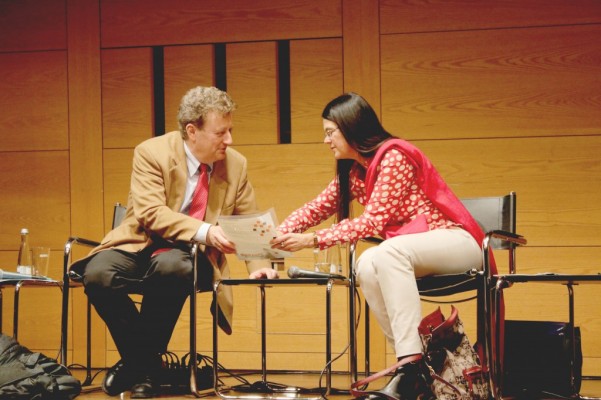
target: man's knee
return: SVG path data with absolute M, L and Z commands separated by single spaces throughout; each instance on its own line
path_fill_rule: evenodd
M 87 293 L 104 290 L 120 290 L 128 287 L 130 279 L 125 279 L 118 281 L 118 276 L 122 275 L 134 267 L 133 259 L 133 255 L 116 250 L 110 249 L 101 251 L 97 253 L 90 259 L 85 267 L 83 274 L 83 282 Z
M 189 254 L 177 250 L 172 250 L 153 257 L 152 261 L 152 275 L 153 275 L 162 280 L 166 279 L 175 282 L 191 282 L 193 277 L 193 264 Z
M 114 276 L 114 271 L 108 268 L 106 264 L 102 261 L 99 253 L 89 261 L 83 273 L 83 282 L 86 292 L 102 290 L 111 288 L 112 281 Z

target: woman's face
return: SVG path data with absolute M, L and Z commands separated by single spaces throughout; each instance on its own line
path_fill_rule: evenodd
M 328 145 L 334 154 L 334 158 L 338 160 L 343 159 L 350 159 L 359 160 L 359 153 L 349 145 L 342 133 L 336 124 L 329 120 L 323 119 L 323 127 L 325 136 L 324 139 L 324 143 Z

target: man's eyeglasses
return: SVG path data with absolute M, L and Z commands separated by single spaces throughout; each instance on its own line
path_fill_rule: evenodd
M 335 131 L 339 130 L 338 126 L 337 128 L 330 129 L 326 129 L 324 132 L 325 136 L 329 139 Z

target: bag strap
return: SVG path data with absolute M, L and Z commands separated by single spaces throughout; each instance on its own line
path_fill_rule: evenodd
M 447 330 L 452 328 L 455 324 L 458 317 L 458 309 L 453 306 L 451 306 L 451 313 L 447 319 L 442 322 L 439 326 L 433 328 L 431 332 L 433 336 L 437 336 L 437 332 L 443 331 L 441 332 L 446 332 Z
M 358 388 L 366 385 L 375 380 L 379 379 L 384 376 L 394 371 L 400 367 L 408 363 L 421 360 L 424 357 L 420 354 L 405 357 L 393 365 L 387 368 L 351 384 L 351 394 L 355 397 L 364 396 L 370 394 L 370 392 L 359 389 Z
M 463 391 L 443 378 L 435 372 L 433 368 L 427 363 L 426 364 L 430 372 L 432 379 L 436 380 L 442 383 L 450 388 L 457 393 L 462 399 L 464 395 L 467 395 Z

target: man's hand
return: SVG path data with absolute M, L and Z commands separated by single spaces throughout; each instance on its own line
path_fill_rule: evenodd
M 207 245 L 217 248 L 220 251 L 224 253 L 229 254 L 236 253 L 235 244 L 228 239 L 220 226 L 213 225 L 209 229 L 206 237 Z
M 279 276 L 276 270 L 269 268 L 262 268 L 258 270 L 253 272 L 249 275 L 250 280 L 251 279 L 277 279 L 280 277 Z

